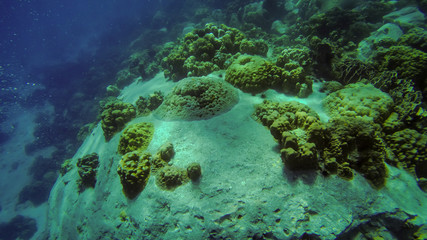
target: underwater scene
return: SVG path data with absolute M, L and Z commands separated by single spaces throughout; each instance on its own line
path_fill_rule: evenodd
M 421 0 L 262 0 L 197 1 L 193 0 L 107 0 L 103 1 L 1 0 L 0 8 L 0 240 L 19 239 L 65 240 L 84 239 L 300 239 L 310 240 L 341 239 L 371 240 L 376 239 L 427 240 L 427 0 Z

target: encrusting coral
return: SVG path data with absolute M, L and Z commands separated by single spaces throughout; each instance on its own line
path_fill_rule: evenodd
M 121 154 L 126 154 L 126 153 L 138 150 L 139 151 L 144 151 L 149 145 L 152 139 L 154 132 L 154 124 L 147 122 L 141 122 L 128 126 L 124 131 L 120 137 L 118 148 L 118 152 Z
M 78 169 L 78 173 L 80 177 L 80 181 L 79 183 L 80 187 L 80 191 L 87 187 L 95 187 L 96 181 L 97 167 L 98 169 L 99 163 L 99 157 L 97 153 L 91 153 L 93 154 L 88 154 L 78 159 L 77 164 Z
M 161 106 L 155 111 L 155 115 L 160 118 L 167 120 L 194 120 L 207 119 L 226 112 L 230 110 L 239 100 L 237 92 L 231 85 L 218 78 L 210 77 L 191 77 L 180 81 L 173 89 L 171 93 L 167 95 Z
M 114 135 L 116 133 L 120 131 L 125 127 L 126 123 L 136 116 L 136 108 L 132 104 L 119 101 L 115 101 L 108 103 L 104 106 L 103 111 L 101 114 L 101 123 L 104 134 L 106 141 L 109 141 Z
M 334 92 L 328 95 L 323 101 L 324 106 L 329 113 L 331 117 L 341 117 L 345 116 L 349 117 L 366 116 L 370 118 L 375 122 L 382 122 L 388 117 L 392 110 L 393 104 L 393 99 L 387 94 L 369 84 L 356 83 L 347 85 L 345 88 Z
M 150 168 L 151 154 L 145 152 L 133 151 L 125 154 L 121 159 L 118 166 L 117 170 L 123 189 L 124 194 L 129 198 L 133 199 L 144 189 L 147 183 L 150 176 Z

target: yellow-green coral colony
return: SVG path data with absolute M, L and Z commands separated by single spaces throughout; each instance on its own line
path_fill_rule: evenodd
M 157 153 L 153 157 L 150 153 L 139 150 L 128 152 L 123 155 L 119 163 L 117 170 L 123 189 L 125 196 L 132 199 L 138 196 L 145 188 L 151 175 L 156 176 L 156 183 L 158 187 L 164 190 L 173 190 L 190 181 L 188 180 L 196 181 L 200 179 L 202 173 L 200 164 L 196 163 L 191 163 L 186 169 L 175 166 L 169 164 L 175 153 L 172 143 L 166 142 L 159 148 Z
M 101 115 L 101 124 L 104 134 L 106 141 L 109 141 L 114 135 L 116 133 L 120 131 L 125 127 L 126 123 L 136 116 L 136 108 L 132 104 L 119 101 L 115 101 L 107 104 L 106 105 Z
M 143 122 L 139 123 L 133 124 L 126 128 L 123 132 L 120 137 L 118 148 L 118 152 L 121 154 L 125 154 L 129 152 L 138 150 L 139 151 L 144 151 L 149 145 L 153 137 L 154 131 L 154 124 L 147 122 Z
M 243 53 L 265 55 L 268 49 L 267 45 L 262 41 L 254 41 L 247 39 L 241 31 L 224 25 L 217 26 L 213 24 L 206 24 L 205 29 L 196 29 L 189 33 L 187 33 L 181 43 L 173 48 L 169 55 L 163 59 L 162 64 L 165 69 L 165 76 L 171 79 L 176 80 L 191 76 L 204 76 L 216 70 L 225 69 L 228 65 L 227 63 L 233 55 L 240 52 Z
M 385 146 L 383 141 L 379 137 L 379 132 L 374 127 L 373 119 L 366 116 L 362 117 L 348 117 L 332 118 L 328 124 L 321 123 L 316 113 L 307 106 L 303 104 L 295 102 L 285 102 L 281 103 L 275 102 L 265 101 L 257 106 L 254 114 L 255 118 L 269 128 L 272 135 L 279 143 L 281 147 L 281 153 L 282 159 L 286 167 L 292 170 L 301 170 L 320 169 L 330 174 L 335 173 L 346 179 L 353 179 L 353 169 L 361 173 L 373 185 L 377 187 L 383 186 L 387 175 L 385 164 Z
M 145 152 L 133 151 L 125 154 L 121 159 L 118 166 L 117 171 L 118 174 L 123 187 L 123 191 L 127 197 L 131 198 L 135 198 L 145 187 L 147 183 L 150 176 L 150 166 L 151 154 Z

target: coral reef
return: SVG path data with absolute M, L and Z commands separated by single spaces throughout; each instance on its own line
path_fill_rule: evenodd
M 409 46 L 427 53 L 427 32 L 425 29 L 418 27 L 414 27 L 404 34 L 399 38 L 398 43 L 400 45 L 404 45 Z
M 256 106 L 254 117 L 265 126 L 269 128 L 272 135 L 280 143 L 282 160 L 287 167 L 292 170 L 300 170 L 317 169 L 319 165 L 318 149 L 321 149 L 322 145 L 325 141 L 325 128 L 319 119 L 318 115 L 306 105 L 296 102 L 271 102 L 266 100 L 261 104 Z
M 116 73 L 116 85 L 119 89 L 123 89 L 126 86 L 132 83 L 138 76 L 127 69 L 123 69 Z
M 230 83 L 234 86 L 240 89 L 245 92 L 254 93 L 259 93 L 266 90 L 270 88 L 279 88 L 284 74 L 282 69 L 276 66 L 272 63 L 259 56 L 243 55 L 240 56 L 227 68 L 225 80 Z
M 142 96 L 140 96 L 136 103 L 137 110 L 139 115 L 147 115 L 159 107 L 162 103 L 164 99 L 164 94 L 160 91 L 156 91 L 148 96 L 148 98 L 146 98 Z
M 423 112 L 425 112 L 422 107 L 423 96 L 421 92 L 415 89 L 412 80 L 407 79 L 403 79 L 399 77 L 397 72 L 393 71 L 384 71 L 379 73 L 368 81 L 381 90 L 386 92 L 393 98 L 395 106 L 394 107 L 394 111 L 398 114 L 397 119 L 406 123 L 410 123 L 423 118 Z
M 156 178 L 156 183 L 161 189 L 168 190 L 173 190 L 189 181 L 186 170 L 175 166 L 165 166 L 157 171 Z
M 160 147 L 157 153 L 161 159 L 167 162 L 168 162 L 172 159 L 175 154 L 174 148 L 172 143 L 168 142 L 166 142 Z
M 386 140 L 389 146 L 392 150 L 396 158 L 394 162 L 390 162 L 394 165 L 400 166 L 407 170 L 412 174 L 418 178 L 427 178 L 427 135 L 421 133 L 413 129 L 406 128 L 402 130 L 394 132 L 394 133 L 386 136 Z
M 419 88 L 424 94 L 427 93 L 427 53 L 417 49 L 407 46 L 402 46 L 392 46 L 389 48 L 379 52 L 375 58 L 377 68 L 381 71 L 397 71 L 399 78 L 411 80 L 414 82 L 415 86 Z
M 157 169 L 158 170 L 168 165 L 169 161 L 172 159 L 175 154 L 174 148 L 172 143 L 168 142 L 162 144 L 155 155 L 152 159 L 151 164 L 153 173 L 157 173 Z
M 345 88 L 334 92 L 328 95 L 323 101 L 325 108 L 329 113 L 331 117 L 339 117 L 348 116 L 346 117 L 365 116 L 372 118 L 376 122 L 382 122 L 388 117 L 392 110 L 393 104 L 394 104 L 392 98 L 387 94 L 369 84 L 358 83 L 347 85 Z
M 115 133 L 121 131 L 125 127 L 126 123 L 136 116 L 136 108 L 132 104 L 119 101 L 115 101 L 108 103 L 104 106 L 103 111 L 101 114 L 101 121 L 102 127 L 106 141 L 108 141 L 113 137 Z
M 372 119 L 366 116 L 341 116 L 329 120 L 328 125 L 328 131 L 330 135 L 328 144 L 323 153 L 324 162 L 322 168 L 331 173 L 338 173 L 339 176 L 350 180 L 354 175 L 352 169 L 360 172 L 374 187 L 383 187 L 387 174 L 387 170 L 384 162 L 387 160 L 386 147 L 381 135 L 379 124 L 375 124 Z
M 238 95 L 236 90 L 230 85 L 220 79 L 209 77 L 192 77 L 180 81 L 173 89 L 171 93 L 166 96 L 165 100 L 159 108 L 155 111 L 155 115 L 160 118 L 167 120 L 192 120 L 207 119 L 226 112 L 230 110 L 238 101 Z
M 99 163 L 99 157 L 97 153 L 91 153 L 93 154 L 88 154 L 78 159 L 77 163 L 78 171 L 80 178 L 79 186 L 80 185 L 81 186 L 81 190 L 82 190 L 87 187 L 95 187 L 97 170 Z
M 320 169 L 329 174 L 336 174 L 346 179 L 352 179 L 354 170 L 359 172 L 375 187 L 383 186 L 387 173 L 384 161 L 386 161 L 386 146 L 381 136 L 380 125 L 373 122 L 373 118 L 366 114 L 362 116 L 340 116 L 334 117 L 326 124 L 320 122 L 318 115 L 306 105 L 295 102 L 271 102 L 266 100 L 261 104 L 256 106 L 254 117 L 264 125 L 268 127 L 272 135 L 280 144 L 282 159 L 286 167 L 292 170 L 301 170 Z
M 135 198 L 145 187 L 147 183 L 150 176 L 150 168 L 151 154 L 145 152 L 133 151 L 125 154 L 121 159 L 117 168 L 117 172 L 120 178 L 121 183 L 123 187 L 123 191 L 126 196 L 131 199 Z
M 248 92 L 254 94 L 262 92 L 270 88 L 282 91 L 286 93 L 294 94 L 300 97 L 307 97 L 312 91 L 312 82 L 306 77 L 307 75 L 303 67 L 299 64 L 298 60 L 303 64 L 307 65 L 309 63 L 304 60 L 305 56 L 301 53 L 297 54 L 291 53 L 291 50 L 287 51 L 283 51 L 283 53 L 278 60 L 280 67 L 261 57 L 248 55 L 241 55 L 227 68 L 225 80 L 245 92 Z M 295 60 L 291 60 L 292 55 L 297 55 Z
M 192 180 L 193 181 L 197 181 L 201 176 L 202 175 L 201 168 L 200 164 L 196 163 L 192 163 L 188 166 L 187 167 L 187 174 L 188 178 Z
M 165 76 L 174 80 L 180 80 L 183 78 L 193 76 L 203 76 L 208 74 L 215 70 L 224 69 L 228 66 L 227 62 L 233 55 L 239 52 L 246 53 L 264 55 L 267 53 L 268 46 L 262 41 L 252 41 L 247 39 L 239 30 L 223 25 L 218 26 L 211 24 L 206 24 L 204 29 L 196 29 L 186 34 L 182 41 L 170 51 L 169 55 L 163 59 L 162 65 L 165 70 Z
M 123 132 L 120 137 L 118 148 L 118 152 L 123 155 L 129 152 L 136 151 L 136 150 L 140 151 L 144 151 L 149 145 L 152 139 L 154 132 L 154 124 L 147 122 L 143 122 L 139 123 L 133 124 L 126 128 Z
M 72 164 L 72 159 L 66 159 L 61 165 L 61 167 L 59 171 L 62 176 L 69 172 L 69 171 L 73 169 L 74 166 Z

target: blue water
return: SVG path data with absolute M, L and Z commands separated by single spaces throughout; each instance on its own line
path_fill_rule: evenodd
M 34 219 L 44 221 L 46 203 L 62 162 L 72 157 L 82 142 L 76 138 L 81 128 L 86 124 L 97 121 L 100 110 L 99 101 L 106 96 L 106 87 L 115 82 L 117 72 L 123 68 L 123 63 L 134 50 L 149 49 L 154 45 L 173 41 L 182 36 L 182 27 L 201 24 L 205 16 L 221 8 L 222 17 L 216 16 L 232 26 L 234 18 L 242 18 L 244 6 L 258 1 L 190 1 L 156 0 L 80 0 L 68 1 L 46 0 L 0 0 L 0 165 L 3 184 L 0 187 L 4 194 L 0 194 L 0 239 L 15 239 L 18 235 L 20 225 L 29 232 L 20 236 L 29 240 L 37 228 Z M 276 4 L 284 7 L 287 1 L 274 1 L 266 0 L 264 6 L 271 14 L 265 16 L 265 24 L 260 24 L 255 32 L 246 29 L 248 33 L 257 36 L 257 31 L 269 32 L 272 22 L 286 13 L 293 16 L 282 20 L 294 21 L 298 15 L 303 21 L 315 13 L 299 12 L 293 9 L 293 14 L 275 9 Z M 340 7 L 350 9 L 357 7 L 356 1 L 341 1 Z M 195 16 L 191 9 L 204 5 L 208 12 Z M 405 6 L 405 1 L 390 1 L 392 5 L 401 8 Z M 132 49 L 128 46 L 138 38 L 137 46 Z M 37 213 L 27 211 L 33 207 L 39 207 Z M 318 1 L 318 5 L 327 5 L 327 1 Z M 356 36 L 357 42 L 367 36 Z M 13 177 L 17 182 L 9 181 Z M 160 12 L 166 16 L 159 17 Z

